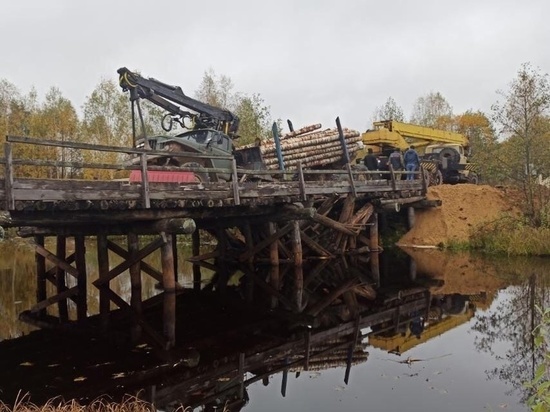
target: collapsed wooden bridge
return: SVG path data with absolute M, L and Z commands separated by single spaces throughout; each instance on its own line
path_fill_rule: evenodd
M 148 336 L 166 349 L 175 343 L 175 297 L 182 289 L 178 282 L 177 241 L 179 235 L 191 235 L 194 288 L 200 290 L 203 283 L 201 267 L 216 272 L 223 279 L 238 266 L 253 278 L 254 266 L 263 263 L 275 266 L 284 261 L 296 266 L 293 311 L 302 309 L 303 275 L 299 269 L 304 260 L 327 259 L 339 255 L 352 255 L 360 259 L 363 253 L 374 252 L 369 261 L 377 268 L 378 236 L 378 212 L 386 210 L 395 212 L 406 206 L 412 218 L 414 209 L 433 205 L 425 199 L 426 182 L 421 178 L 407 182 L 398 172 L 371 172 L 359 170 L 348 164 L 340 170 L 306 170 L 299 163 L 296 172 L 239 170 L 234 162 L 231 170 L 148 166 L 148 156 L 166 155 L 162 152 L 8 136 L 4 146 L 3 177 L 0 181 L 0 226 L 17 227 L 21 236 L 33 237 L 36 253 L 37 303 L 27 314 L 27 319 L 39 324 L 81 322 L 89 318 L 87 285 L 88 277 L 85 256 L 87 239 L 93 237 L 97 243 L 98 275 L 92 284 L 99 289 L 99 317 L 103 326 L 108 328 L 111 303 L 126 312 Z M 162 333 L 142 318 L 141 273 L 154 277 L 162 285 L 164 312 Z M 211 175 L 222 173 L 232 176 L 231 181 L 187 182 L 156 182 L 150 179 L 151 171 L 172 172 L 177 170 L 198 172 Z M 19 148 L 29 145 L 71 154 L 70 158 L 79 161 L 36 160 L 18 157 Z M 128 303 L 109 287 L 113 279 L 128 271 L 130 276 L 131 298 Z M 91 151 L 119 156 L 114 163 L 84 162 L 82 153 Z M 255 280 L 267 293 L 279 298 L 279 280 L 275 274 L 267 281 Z M 82 179 L 84 171 L 106 170 L 119 179 L 99 180 Z M 162 267 L 156 268 L 143 260 L 159 249 Z M 123 258 L 124 262 L 112 268 L 109 263 L 109 251 Z M 121 160 L 124 155 L 140 157 L 140 165 L 127 165 Z M 216 247 L 206 250 L 200 243 L 206 238 L 216 240 Z M 41 178 L 26 177 L 30 168 L 42 170 Z M 126 177 L 131 173 L 139 173 L 140 179 L 133 181 Z M 74 238 L 74 252 L 69 252 L 68 238 Z M 44 240 L 49 236 L 55 239 L 55 246 Z M 70 301 L 76 309 L 73 314 Z

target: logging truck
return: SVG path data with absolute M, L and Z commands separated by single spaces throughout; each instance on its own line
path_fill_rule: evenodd
M 367 131 L 361 135 L 362 141 L 367 147 L 371 147 L 378 155 L 383 169 L 386 165 L 389 154 L 396 148 L 403 152 L 413 144 L 421 158 L 421 165 L 426 179 L 429 185 L 436 185 L 444 183 L 478 183 L 478 176 L 473 164 L 468 162 L 468 158 L 470 149 L 468 137 L 463 134 L 389 120 L 373 122 L 373 129 Z
M 348 163 L 350 158 L 359 148 L 361 138 L 358 132 L 342 129 L 337 119 L 338 128 L 319 131 L 320 124 L 306 127 L 279 137 L 274 126 L 274 139 L 269 139 L 236 149 L 233 140 L 238 137 L 239 118 L 229 111 L 203 103 L 185 95 L 180 87 L 170 85 L 151 78 L 146 78 L 125 68 L 120 68 L 118 72 L 120 85 L 124 92 L 129 92 L 134 123 L 134 145 L 138 148 L 155 151 L 147 159 L 148 164 L 163 166 L 174 166 L 196 170 L 167 173 L 168 172 L 149 172 L 151 181 L 186 181 L 190 182 L 227 181 L 232 180 L 232 174 L 221 170 L 232 170 L 234 160 L 237 168 L 253 175 L 253 171 L 264 170 L 296 169 L 300 163 L 303 167 L 338 167 Z M 165 132 L 170 132 L 177 124 L 187 131 L 174 135 L 146 136 L 140 99 L 145 99 L 167 111 L 160 124 Z M 134 171 L 130 177 L 130 181 L 142 179 L 139 171 Z M 142 137 L 137 137 L 136 133 L 138 120 L 142 130 Z M 133 164 L 139 164 L 142 160 L 137 155 L 133 160 Z M 206 173 L 200 169 L 218 169 L 216 172 Z M 269 179 L 269 175 L 262 174 L 261 178 Z

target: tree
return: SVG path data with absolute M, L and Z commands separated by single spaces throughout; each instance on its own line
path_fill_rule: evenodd
M 507 142 L 507 145 L 515 150 L 506 152 L 505 166 L 508 170 L 516 172 L 509 174 L 522 188 L 526 201 L 527 213 L 533 223 L 538 224 L 541 218 L 540 213 L 543 199 L 537 196 L 537 175 L 544 172 L 548 173 L 550 169 L 549 149 L 550 141 L 550 123 L 548 118 L 550 110 L 550 85 L 548 79 L 548 74 L 541 74 L 539 70 L 533 69 L 529 63 L 524 63 L 519 70 L 515 79 L 511 82 L 507 91 L 498 91 L 503 100 L 492 105 L 494 122 L 499 126 L 501 134 Z
M 420 97 L 416 100 L 413 106 L 413 111 L 411 117 L 411 122 L 415 124 L 447 130 L 451 129 L 453 113 L 450 105 L 440 92 L 430 92 L 428 95 Z
M 404 114 L 402 108 L 398 106 L 394 99 L 390 96 L 385 103 L 385 104 L 376 108 L 373 114 L 374 121 L 395 120 L 400 122 L 404 122 Z
M 495 135 L 495 131 L 491 121 L 483 112 L 469 110 L 462 114 L 455 116 L 453 120 L 453 130 L 464 135 L 468 138 L 470 145 L 470 161 L 476 164 L 476 169 L 486 183 L 499 183 L 503 180 L 498 159 L 498 154 L 499 146 Z
M 269 136 L 271 132 L 271 116 L 269 106 L 266 106 L 264 101 L 259 94 L 254 94 L 250 95 L 236 92 L 233 91 L 233 82 L 228 76 L 222 75 L 218 76 L 211 68 L 204 73 L 202 81 L 199 87 L 195 93 L 195 98 L 213 106 L 229 110 L 239 117 L 240 121 L 239 132 L 240 138 L 238 143 L 241 145 L 253 142 L 257 138 L 263 139 Z
M 96 87 L 83 105 L 83 121 L 80 135 L 80 139 L 87 143 L 115 146 L 133 147 L 132 137 L 131 114 L 128 99 L 114 81 L 103 79 Z M 117 153 L 105 152 L 85 151 L 84 160 L 88 162 L 98 162 L 115 164 L 123 160 Z M 115 174 L 111 171 L 93 169 L 84 171 L 84 178 L 113 178 Z
M 252 96 L 244 95 L 237 97 L 237 104 L 235 108 L 235 114 L 239 117 L 240 121 L 239 133 L 241 137 L 238 144 L 242 145 L 254 142 L 256 138 L 269 138 L 271 131 L 271 119 L 269 107 L 265 106 L 264 101 L 259 94 L 253 94 Z

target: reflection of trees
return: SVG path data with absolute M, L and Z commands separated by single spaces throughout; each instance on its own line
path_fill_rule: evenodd
M 506 292 L 508 295 L 505 299 L 501 299 L 497 307 L 483 314 L 478 314 L 473 329 L 479 333 L 475 342 L 477 349 L 489 353 L 502 363 L 502 365 L 486 372 L 490 379 L 498 378 L 511 384 L 517 389 L 522 388 L 523 383 L 533 379 L 537 367 L 543 360 L 543 352 L 535 346 L 533 330 L 541 321 L 541 316 L 536 307 L 547 308 L 550 304 L 547 291 L 550 281 L 550 277 L 534 273 L 529 276 L 518 286 L 508 288 Z M 510 346 L 504 355 L 497 353 L 499 344 L 505 344 Z

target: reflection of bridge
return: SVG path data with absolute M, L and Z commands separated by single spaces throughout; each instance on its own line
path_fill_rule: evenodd
M 292 288 L 281 287 L 281 295 L 274 306 L 268 289 L 257 289 L 251 300 L 247 295 L 250 285 L 246 283 L 211 290 L 208 285 L 199 292 L 188 291 L 178 298 L 178 347 L 161 355 L 150 346 L 141 345 L 130 351 L 102 339 L 91 340 L 81 332 L 60 334 L 42 330 L 16 340 L 0 342 L 0 367 L 13 373 L 0 379 L 4 400 L 11 403 L 19 390 L 29 391 L 33 402 L 40 403 L 56 394 L 88 401 L 106 393 L 116 398 L 125 393 L 146 389 L 141 395 L 154 402 L 157 407 L 169 410 L 172 405 L 200 406 L 229 401 L 238 410 L 246 398 L 247 386 L 262 380 L 266 385 L 271 375 L 283 373 L 281 392 L 285 395 L 288 374 L 344 366 L 343 379 L 347 383 L 352 365 L 368 360 L 363 330 L 379 325 L 394 328 L 411 321 L 411 314 L 427 313 L 430 296 L 427 288 L 413 287 L 389 294 L 376 292 L 376 282 L 368 271 L 362 270 L 362 280 L 357 278 L 358 269 L 344 270 L 350 262 L 339 261 L 305 272 L 315 276 L 307 284 L 307 301 L 301 312 L 289 311 L 286 305 L 291 303 Z M 152 324 L 163 315 L 152 307 L 143 314 Z M 123 332 L 126 321 L 114 313 L 115 329 Z M 257 273 L 258 279 L 268 278 L 271 273 Z M 56 382 L 51 387 L 43 382 Z M 111 337 L 118 340 L 120 333 Z
M 201 267 L 217 270 L 222 286 L 235 265 L 246 265 L 249 278 L 261 288 L 269 290 L 272 297 L 279 298 L 281 280 L 275 272 L 268 283 L 257 279 L 251 269 L 257 263 L 268 262 L 273 266 L 292 261 L 298 269 L 308 259 L 326 259 L 339 255 L 378 251 L 378 229 L 377 210 L 388 207 L 398 211 L 401 206 L 424 207 L 432 205 L 425 200 L 426 185 L 424 180 L 408 182 L 397 179 L 393 173 L 388 173 L 385 179 L 372 179 L 368 172 L 354 171 L 349 164 L 341 170 L 297 170 L 290 172 L 254 171 L 255 180 L 234 165 L 231 170 L 201 169 L 202 173 L 213 175 L 223 173 L 233 176 L 230 182 L 181 183 L 148 181 L 148 171 L 174 171 L 174 169 L 147 166 L 147 156 L 166 153 L 76 143 L 9 137 L 4 147 L 4 178 L 0 180 L 0 206 L 7 214 L 0 224 L 19 227 L 22 236 L 33 237 L 36 253 L 37 303 L 25 316 L 26 320 L 42 325 L 85 321 L 89 317 L 85 242 L 87 237 L 94 236 L 97 241 L 97 257 L 100 277 L 92 282 L 100 294 L 100 313 L 104 329 L 109 325 L 111 303 L 126 312 L 138 329 L 163 348 L 175 345 L 175 316 L 178 266 L 176 250 L 178 235 L 192 233 L 195 289 L 201 289 Z M 148 274 L 162 285 L 164 313 L 161 332 L 143 318 L 144 309 L 149 303 L 141 300 L 142 274 Z M 87 171 L 99 169 L 110 174 L 140 170 L 144 180 L 136 182 L 113 180 L 83 180 L 66 176 L 81 176 Z M 120 163 L 84 163 L 85 153 L 94 152 L 102 156 L 132 154 L 141 156 L 141 166 L 127 166 Z M 81 160 L 62 162 L 16 157 L 28 147 L 71 154 L 71 158 Z M 128 303 L 109 287 L 113 279 L 129 271 L 132 295 Z M 300 309 L 305 286 L 303 272 L 297 269 L 293 281 L 296 291 L 291 301 L 284 304 Z M 201 252 L 201 232 L 218 240 L 216 251 Z M 142 259 L 159 250 L 161 257 L 161 268 L 153 267 Z M 123 257 L 124 262 L 111 269 L 109 265 L 109 253 Z M 47 236 L 55 237 L 56 245 L 51 251 L 44 241 Z M 68 252 L 67 239 L 74 238 L 74 253 Z M 31 170 L 47 178 L 27 178 Z M 126 236 L 125 243 L 114 238 L 115 234 Z M 69 310 L 74 303 L 76 315 Z

